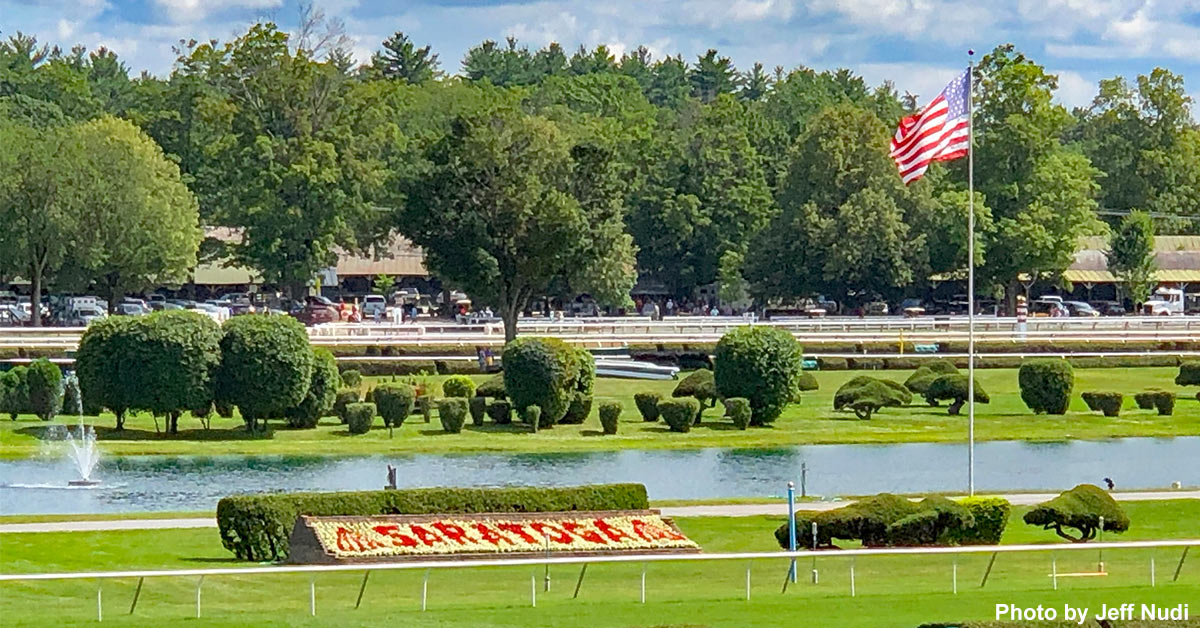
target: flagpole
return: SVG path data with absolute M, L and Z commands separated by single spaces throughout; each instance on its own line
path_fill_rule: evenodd
M 975 490 L 975 336 L 975 269 L 974 265 L 975 233 L 973 166 L 973 145 L 974 141 L 973 118 L 973 50 L 968 50 L 969 62 L 967 86 L 968 142 L 968 309 L 968 494 L 973 497 Z

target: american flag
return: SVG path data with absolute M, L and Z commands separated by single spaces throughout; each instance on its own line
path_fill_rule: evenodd
M 970 82 L 969 70 L 965 70 L 962 74 L 950 82 L 935 99 L 917 114 L 903 118 L 890 144 L 892 157 L 897 165 L 902 181 L 906 184 L 921 178 L 933 161 L 947 161 L 966 156 L 970 140 L 969 119 L 967 99 Z

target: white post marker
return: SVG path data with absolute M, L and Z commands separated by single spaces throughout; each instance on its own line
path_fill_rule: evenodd
M 196 590 L 196 617 L 199 618 L 201 617 L 201 590 L 204 577 L 205 576 L 201 575 L 198 580 Z
M 97 621 L 101 623 L 103 619 L 102 608 L 102 584 L 98 583 L 97 594 Z
M 952 590 L 953 594 L 957 595 L 957 558 L 955 558 L 952 565 Z
M 531 606 L 536 608 L 537 579 L 536 572 L 532 572 L 531 575 Z
M 645 605 L 646 599 L 646 563 L 642 563 L 641 579 L 640 590 L 640 602 Z
M 1153 555 L 1150 558 L 1150 582 L 1152 588 L 1156 586 L 1156 578 L 1155 559 Z
M 751 566 L 749 563 L 746 568 L 745 578 L 746 594 L 746 600 L 749 601 L 751 597 Z
M 315 616 L 315 577 L 310 578 L 310 616 Z
M 850 566 L 850 592 L 852 597 L 856 596 L 855 566 L 855 559 L 852 556 Z
M 431 570 L 432 569 L 426 569 L 423 580 L 422 589 L 421 609 L 423 612 L 427 610 L 427 596 L 428 582 Z

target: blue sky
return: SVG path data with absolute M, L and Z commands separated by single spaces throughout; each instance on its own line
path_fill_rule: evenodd
M 1118 75 L 1133 76 L 1161 65 L 1184 75 L 1192 95 L 1200 97 L 1200 0 L 630 0 L 397 0 L 317 0 L 316 5 L 344 21 L 358 60 L 364 60 L 392 31 L 403 30 L 419 43 L 432 45 L 446 71 L 457 72 L 465 50 L 481 41 L 514 35 L 534 49 L 555 40 L 568 49 L 605 43 L 618 52 L 646 44 L 657 56 L 681 53 L 690 60 L 713 46 L 743 69 L 760 60 L 768 67 L 805 65 L 821 69 L 847 66 L 874 83 L 891 77 L 899 88 L 930 97 L 965 64 L 968 47 L 985 53 L 998 43 L 1012 42 L 1060 77 L 1059 100 L 1071 106 L 1090 102 L 1098 79 Z M 257 19 L 271 19 L 288 29 L 298 21 L 297 0 L 0 0 L 0 30 L 4 36 L 20 30 L 66 48 L 77 42 L 92 48 L 103 45 L 116 50 L 134 70 L 168 73 L 173 59 L 171 46 L 184 37 L 229 39 Z

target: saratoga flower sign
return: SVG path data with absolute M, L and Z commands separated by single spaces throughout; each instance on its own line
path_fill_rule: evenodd
M 547 553 L 579 555 L 631 552 L 650 553 L 699 551 L 699 546 L 684 535 L 669 519 L 665 519 L 656 511 L 609 511 L 605 512 L 578 512 L 428 516 L 316 517 L 301 516 L 293 530 L 291 544 L 293 562 L 319 562 L 419 558 L 476 558 L 518 555 L 543 555 Z

